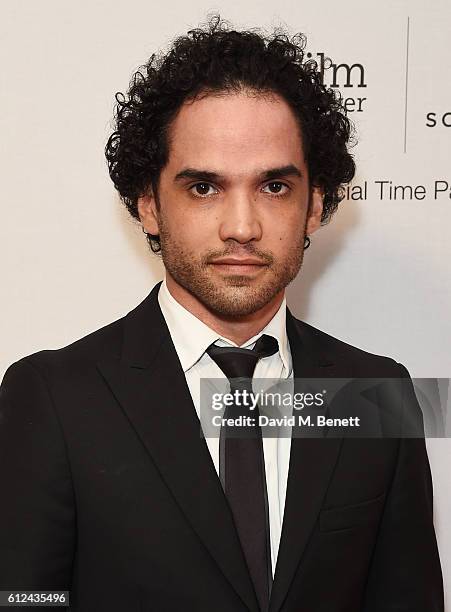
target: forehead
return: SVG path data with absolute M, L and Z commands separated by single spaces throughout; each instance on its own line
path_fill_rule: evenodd
M 169 133 L 169 156 L 168 165 L 175 169 L 184 165 L 221 170 L 237 175 L 253 168 L 275 167 L 290 164 L 303 165 L 304 157 L 299 125 L 293 112 L 285 100 L 275 94 L 265 95 L 240 92 L 206 96 L 183 104 L 171 126 Z

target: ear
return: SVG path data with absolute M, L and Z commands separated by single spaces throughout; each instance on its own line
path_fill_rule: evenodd
M 309 211 L 308 212 L 306 224 L 306 234 L 309 235 L 313 233 L 320 227 L 321 223 L 321 217 L 323 210 L 323 200 L 324 194 L 322 188 L 315 186 L 313 186 L 311 190 L 310 199 Z
M 149 193 L 139 198 L 137 203 L 139 216 L 143 227 L 146 232 L 156 236 L 159 235 L 158 218 L 158 212 L 155 198 L 150 190 Z

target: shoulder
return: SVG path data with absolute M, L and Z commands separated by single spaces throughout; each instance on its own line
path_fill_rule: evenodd
M 131 310 L 119 318 L 58 349 L 46 349 L 25 356 L 9 366 L 5 377 L 13 370 L 29 371 L 32 369 L 46 378 L 66 382 L 70 381 L 72 385 L 77 382 L 84 383 L 96 369 L 97 364 L 106 360 L 120 360 L 123 353 L 124 341 L 127 335 L 126 330 L 132 327 L 138 336 L 146 331 L 149 338 L 161 327 L 162 318 L 157 299 L 159 287 L 161 283 L 157 283 L 146 297 Z
M 122 343 L 125 316 L 124 316 L 58 349 L 45 349 L 25 356 L 10 365 L 5 374 L 5 379 L 14 372 L 34 372 L 45 378 L 50 378 L 55 374 L 65 377 L 76 377 L 95 367 L 96 363 L 106 357 L 120 356 Z
M 161 327 L 162 317 L 158 302 L 158 292 L 162 281 L 156 283 L 147 296 L 131 310 L 121 317 L 86 335 L 58 349 L 42 350 L 26 356 L 11 365 L 11 369 L 17 364 L 23 364 L 34 365 L 36 370 L 47 371 L 57 371 L 60 375 L 65 372 L 74 374 L 91 369 L 100 361 L 107 359 L 120 359 L 123 351 L 125 332 L 127 325 L 131 323 L 138 334 L 153 325 L 152 331 Z
M 302 346 L 318 355 L 320 360 L 335 364 L 340 371 L 352 372 L 351 376 L 402 377 L 408 374 L 404 366 L 391 357 L 373 353 L 352 345 L 325 332 L 303 321 L 291 317 L 296 329 Z

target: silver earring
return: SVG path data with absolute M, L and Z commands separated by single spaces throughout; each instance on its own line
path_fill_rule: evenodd
M 309 236 L 305 236 L 304 241 L 304 250 L 308 249 L 311 243 L 310 237 Z

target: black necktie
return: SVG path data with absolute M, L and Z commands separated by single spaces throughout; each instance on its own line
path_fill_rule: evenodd
M 254 420 L 254 424 L 241 429 L 237 438 L 235 428 L 222 425 L 220 435 L 220 478 L 233 515 L 239 537 L 261 609 L 267 611 L 272 580 L 269 527 L 269 517 L 263 448 L 261 429 L 258 423 L 258 408 L 251 411 L 241 405 L 232 405 L 225 408 L 224 417 L 251 416 Z M 276 338 L 263 334 L 257 341 L 253 350 L 236 347 L 220 347 L 213 344 L 206 350 L 230 381 L 231 393 L 245 390 L 252 394 L 252 377 L 258 360 L 278 352 L 278 344 Z

